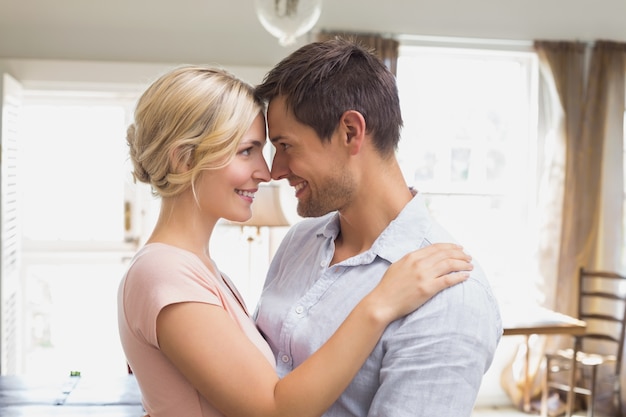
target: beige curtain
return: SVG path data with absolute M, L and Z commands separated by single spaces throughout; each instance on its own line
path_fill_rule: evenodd
M 339 37 L 353 40 L 373 50 L 375 54 L 390 70 L 396 76 L 399 42 L 392 38 L 388 38 L 378 34 L 355 33 L 347 32 L 339 32 L 323 31 L 315 35 L 315 41 L 323 41 Z
M 599 202 L 592 228 L 583 242 L 578 264 L 598 269 L 605 269 L 619 271 L 624 264 L 622 259 L 624 236 L 624 228 L 619 226 L 623 217 L 624 168 L 623 161 L 626 59 L 626 44 L 608 41 L 598 41 L 594 47 L 591 62 L 583 130 L 583 152 L 591 154 L 596 152 L 600 155 L 593 159 L 599 164 L 595 168 L 598 172 L 595 182 L 598 186 L 597 194 Z M 596 144 L 595 138 L 604 138 L 603 148 Z
M 549 42 L 535 42 L 540 61 L 550 68 L 563 109 L 565 124 L 565 171 L 560 248 L 557 261 L 558 267 L 554 288 L 558 290 L 558 296 L 546 302 L 557 310 L 572 315 L 576 315 L 577 283 L 577 269 L 581 266 L 617 270 L 621 267 L 622 230 L 623 178 L 622 162 L 624 99 L 624 55 L 626 45 L 607 41 L 598 41 L 593 48 L 588 67 L 588 73 L 585 78 L 585 46 L 579 43 Z
M 556 180 L 547 185 L 548 190 L 542 198 L 549 199 L 549 193 L 555 191 L 561 201 L 552 201 L 551 210 L 542 217 L 542 223 L 551 225 L 539 234 L 540 250 L 538 257 L 544 284 L 542 289 L 545 296 L 544 305 L 566 313 L 575 314 L 575 278 L 573 274 L 577 268 L 575 258 L 569 253 L 574 247 L 571 236 L 574 231 L 571 225 L 580 209 L 574 203 L 579 197 L 580 190 L 576 189 L 576 166 L 575 161 L 582 135 L 580 127 L 584 108 L 585 92 L 585 80 L 586 44 L 575 42 L 562 42 L 536 41 L 535 47 L 540 63 L 542 79 L 546 86 L 553 85 L 558 101 L 551 109 L 549 104 L 545 109 L 552 117 L 545 117 L 546 124 L 551 125 L 556 138 L 549 138 L 561 144 L 565 159 L 560 161 L 562 165 L 554 167 Z M 562 279 L 565 274 L 569 279 Z
M 580 202 L 586 211 L 594 214 L 584 229 L 573 235 L 578 243 L 577 262 L 592 268 L 618 271 L 622 268 L 623 234 L 623 202 L 624 182 L 623 149 L 625 98 L 626 44 L 606 41 L 596 42 L 591 59 L 585 111 L 583 121 L 581 147 L 578 154 L 580 168 L 586 163 L 593 169 L 586 184 L 591 194 Z M 626 363 L 622 363 L 622 375 L 626 375 Z M 622 385 L 622 397 L 626 396 L 626 386 Z M 592 198 L 598 204 L 591 204 Z M 560 265 L 564 264 L 563 258 Z
M 626 44 L 600 40 L 591 48 L 586 44 L 574 42 L 535 41 L 535 48 L 540 62 L 543 93 L 541 118 L 545 144 L 538 203 L 541 218 L 538 236 L 538 272 L 544 279 L 545 306 L 570 315 L 576 315 L 578 286 L 577 271 L 580 266 L 620 271 L 623 264 L 623 214 L 624 172 L 623 159 Z M 520 397 L 519 379 L 515 377 L 514 370 L 520 359 L 514 358 L 510 366 L 503 371 L 502 378 L 503 387 L 514 400 Z M 571 344 L 571 340 L 544 337 L 536 339 L 533 347 L 535 356 L 540 357 L 545 349 L 552 350 L 563 343 Z M 541 369 L 537 366 L 531 370 L 533 393 L 538 394 Z
M 544 85 L 552 85 L 558 99 L 557 106 L 543 108 L 553 110 L 543 113 L 546 126 L 550 126 L 563 146 L 565 159 L 561 165 L 557 157 L 551 168 L 555 171 L 547 188 L 555 196 L 562 196 L 562 206 L 558 209 L 558 198 L 546 199 L 545 222 L 540 247 L 539 259 L 544 280 L 545 305 L 570 315 L 576 315 L 578 286 L 577 271 L 580 266 L 620 271 L 624 264 L 623 254 L 624 172 L 623 160 L 626 56 L 626 44 L 608 41 L 598 41 L 592 48 L 577 42 L 559 42 L 537 41 L 535 46 L 541 66 Z M 551 350 L 560 345 L 572 341 L 554 337 L 546 341 L 546 349 Z M 560 230 L 548 218 L 561 219 Z M 560 178 L 563 184 L 563 194 L 559 189 Z M 550 241 L 557 250 L 550 249 Z M 563 176 L 557 173 L 562 168 Z

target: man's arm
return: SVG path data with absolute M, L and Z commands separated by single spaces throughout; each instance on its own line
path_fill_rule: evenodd
M 382 339 L 385 352 L 380 373 L 380 385 L 369 412 L 368 417 L 459 417 L 470 416 L 484 375 L 492 361 L 502 330 L 498 307 L 489 290 L 475 279 L 471 278 L 466 282 L 442 292 L 416 312 L 391 324 Z

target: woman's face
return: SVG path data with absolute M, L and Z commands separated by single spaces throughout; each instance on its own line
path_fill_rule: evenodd
M 270 173 L 262 151 L 266 142 L 265 119 L 259 114 L 248 131 L 243 137 L 237 149 L 235 157 L 227 166 L 217 170 L 207 170 L 202 173 L 196 188 L 198 193 L 201 210 L 212 216 L 238 222 L 243 222 L 249 219 L 252 213 L 251 206 L 259 183 L 270 181 Z

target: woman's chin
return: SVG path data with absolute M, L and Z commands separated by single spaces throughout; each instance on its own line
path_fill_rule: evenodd
M 227 220 L 231 222 L 240 223 L 244 223 L 251 219 L 252 217 L 251 213 L 249 213 L 246 215 L 233 216 L 229 218 L 225 218 L 225 220 Z

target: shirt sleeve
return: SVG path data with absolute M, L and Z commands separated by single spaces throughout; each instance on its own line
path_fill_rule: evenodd
M 472 279 L 443 291 L 415 312 L 405 318 L 392 323 L 383 336 L 383 343 L 385 352 L 380 373 L 380 384 L 369 411 L 368 417 L 434 417 L 462 417 L 471 415 L 483 376 L 489 367 L 501 335 L 501 323 L 498 307 L 490 292 L 477 281 Z
M 209 280 L 207 275 L 200 270 L 199 266 L 189 260 L 186 255 L 182 255 L 174 251 L 161 251 L 146 253 L 132 265 L 126 282 L 124 294 L 124 302 L 126 317 L 130 327 L 136 335 L 152 345 L 158 347 L 156 328 L 157 316 L 164 307 L 168 305 L 183 302 L 198 302 L 224 306 L 220 294 L 215 284 Z

